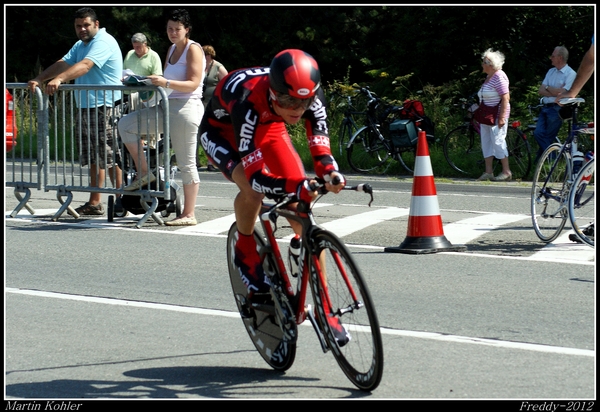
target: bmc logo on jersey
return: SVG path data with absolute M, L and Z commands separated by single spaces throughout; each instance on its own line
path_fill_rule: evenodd
M 309 89 L 305 88 L 302 88 L 298 90 L 297 89 L 296 93 L 301 96 L 305 96 L 309 95 L 311 91 Z

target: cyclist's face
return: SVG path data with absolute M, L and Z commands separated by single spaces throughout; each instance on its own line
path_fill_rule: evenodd
M 301 118 L 303 114 L 310 106 L 314 100 L 314 96 L 310 98 L 304 99 L 295 98 L 288 95 L 284 95 L 273 91 L 271 95 L 274 109 L 277 114 L 282 117 L 287 124 L 296 124 Z
M 305 108 L 301 106 L 294 108 L 289 109 L 287 108 L 283 108 L 277 104 L 276 100 L 273 104 L 273 108 L 276 114 L 283 118 L 284 122 L 288 124 L 295 124 L 299 122 L 301 118 L 305 111 Z

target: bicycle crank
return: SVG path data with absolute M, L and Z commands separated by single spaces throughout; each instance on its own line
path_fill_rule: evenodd
M 306 311 L 307 317 L 315 330 L 318 339 L 321 345 L 323 352 L 326 353 L 329 349 L 328 345 L 325 339 L 322 331 L 315 317 L 313 312 L 312 305 L 309 304 L 305 309 Z
M 279 287 L 273 285 L 271 289 L 274 305 L 275 315 L 279 322 L 279 326 L 284 336 L 285 340 L 292 343 L 296 342 L 298 336 L 297 331 L 297 327 L 294 312 L 291 307 L 288 299 Z

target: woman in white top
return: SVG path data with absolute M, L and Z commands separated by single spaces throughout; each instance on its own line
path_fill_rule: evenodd
M 205 72 L 205 58 L 201 45 L 190 39 L 191 26 L 189 14 L 185 9 L 176 9 L 170 15 L 167 22 L 167 34 L 173 45 L 169 48 L 165 62 L 164 76 L 148 76 L 154 85 L 169 89 L 169 135 L 183 182 L 184 196 L 184 207 L 182 213 L 174 219 L 164 223 L 170 226 L 179 226 L 196 225 L 195 208 L 200 179 L 196 166 L 197 138 L 198 128 L 204 113 L 204 107 L 202 103 L 202 85 Z M 159 124 L 155 125 L 155 115 L 144 117 L 144 121 L 139 123 L 135 113 L 125 116 L 119 123 L 119 132 L 123 141 L 135 162 L 138 178 L 123 190 L 136 190 L 157 179 L 148 168 L 145 156 L 139 156 L 140 147 L 139 134 L 144 134 L 145 130 L 140 130 L 148 127 L 162 129 L 162 108 L 159 104 Z

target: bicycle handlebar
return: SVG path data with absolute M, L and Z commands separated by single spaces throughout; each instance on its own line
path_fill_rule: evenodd
M 364 183 L 353 186 L 349 185 L 344 186 L 341 190 L 350 190 L 359 192 L 363 192 L 370 195 L 370 200 L 368 206 L 370 207 L 374 199 L 373 196 L 373 190 L 371 185 L 367 183 Z M 311 185 L 311 189 L 316 191 L 322 195 L 328 192 L 325 186 L 325 181 L 320 178 L 314 178 L 317 183 L 316 185 Z M 339 184 L 340 180 L 338 176 L 335 176 L 331 182 L 332 185 L 335 185 Z
M 276 209 L 284 207 L 292 203 L 299 203 L 299 205 L 307 205 L 303 207 L 299 206 L 299 210 L 306 208 L 308 210 L 309 206 L 305 201 L 300 201 L 294 193 L 289 193 L 282 196 L 276 203 L 269 206 L 267 213 L 271 214 Z M 368 183 L 364 183 L 353 186 L 349 185 L 344 186 L 342 190 L 350 190 L 367 193 L 371 196 L 368 205 L 370 207 L 374 199 L 372 186 Z M 319 194 L 323 195 L 328 192 L 325 187 L 325 183 L 324 179 L 318 178 L 313 178 L 317 183 L 311 186 L 311 190 L 317 191 Z M 331 183 L 335 185 L 339 183 L 339 179 L 336 175 Z

